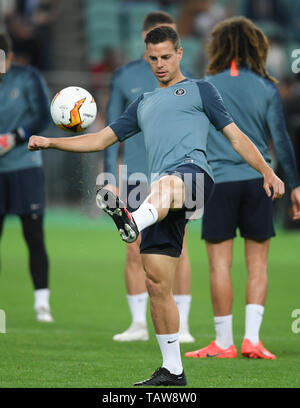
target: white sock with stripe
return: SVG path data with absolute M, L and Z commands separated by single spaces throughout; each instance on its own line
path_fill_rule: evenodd
M 156 335 L 159 344 L 163 359 L 162 367 L 166 368 L 173 374 L 177 375 L 181 374 L 183 370 L 180 352 L 179 339 L 179 333 L 173 333 L 175 334 Z
M 147 202 L 143 202 L 139 208 L 135 211 L 131 213 L 138 228 L 139 232 L 156 222 L 158 218 L 158 213 L 156 209 L 152 204 Z

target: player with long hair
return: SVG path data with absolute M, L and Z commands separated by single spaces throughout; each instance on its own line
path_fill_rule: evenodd
M 209 346 L 184 354 L 189 357 L 235 358 L 238 354 L 233 340 L 232 325 L 232 314 L 233 292 L 230 273 L 232 262 L 233 241 L 238 228 L 245 241 L 245 259 L 248 272 L 248 281 L 246 293 L 246 306 L 245 333 L 241 351 L 244 356 L 252 358 L 275 359 L 276 357 L 265 348 L 259 338 L 259 331 L 262 322 L 267 291 L 267 261 L 271 236 L 275 235 L 273 223 L 273 201 L 262 192 L 263 179 L 259 173 L 242 160 L 218 131 L 210 127 L 207 149 L 208 160 L 213 170 L 215 181 L 215 188 L 210 201 L 204 212 L 202 236 L 205 240 L 210 266 L 210 281 L 216 337 Z M 267 162 L 271 162 L 268 152 L 268 145 L 271 137 L 281 165 L 292 190 L 291 197 L 294 221 L 300 218 L 300 182 L 293 148 L 286 130 L 281 101 L 275 79 L 267 72 L 266 61 L 269 45 L 268 40 L 261 29 L 246 17 L 232 17 L 216 25 L 211 34 L 207 49 L 209 61 L 206 79 L 218 89 L 228 110 L 233 117 L 238 127 L 246 133 L 259 150 Z

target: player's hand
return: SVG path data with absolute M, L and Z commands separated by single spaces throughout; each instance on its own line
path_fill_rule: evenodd
M 299 220 L 300 218 L 300 186 L 298 187 L 293 189 L 291 193 L 291 197 L 292 207 L 291 216 L 292 220 Z
M 50 146 L 50 139 L 48 138 L 43 137 L 39 136 L 31 136 L 29 140 L 28 146 L 28 150 L 32 151 L 44 149 L 48 149 Z
M 264 184 L 263 186 L 266 192 L 268 197 L 272 197 L 272 200 L 277 199 L 282 197 L 285 192 L 285 188 L 284 184 L 280 178 L 276 176 L 274 172 L 270 167 L 267 172 L 264 175 Z M 272 193 L 271 188 L 273 191 L 273 196 Z
M 0 156 L 2 156 L 8 152 L 15 147 L 16 143 L 15 137 L 13 133 L 8 133 L 6 134 L 0 134 Z

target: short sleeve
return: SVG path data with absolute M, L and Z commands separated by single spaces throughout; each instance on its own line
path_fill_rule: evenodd
M 138 124 L 137 112 L 139 104 L 143 98 L 143 94 L 130 104 L 125 111 L 120 117 L 121 118 L 108 125 L 114 131 L 118 138 L 120 142 L 121 142 L 141 131 L 141 130 Z
M 207 116 L 216 129 L 219 130 L 223 129 L 224 127 L 233 122 L 232 118 L 225 107 L 223 100 L 220 94 L 214 85 L 207 81 L 203 80 L 196 82 L 199 88 L 200 95 L 202 100 L 203 108 L 204 111 Z

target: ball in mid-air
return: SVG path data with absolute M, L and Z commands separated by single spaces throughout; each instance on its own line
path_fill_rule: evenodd
M 50 109 L 52 118 L 55 124 L 62 129 L 66 131 L 80 132 L 88 128 L 95 120 L 97 113 L 97 107 L 93 96 L 86 90 L 80 87 L 74 86 L 70 86 L 59 91 L 54 97 L 51 103 Z

